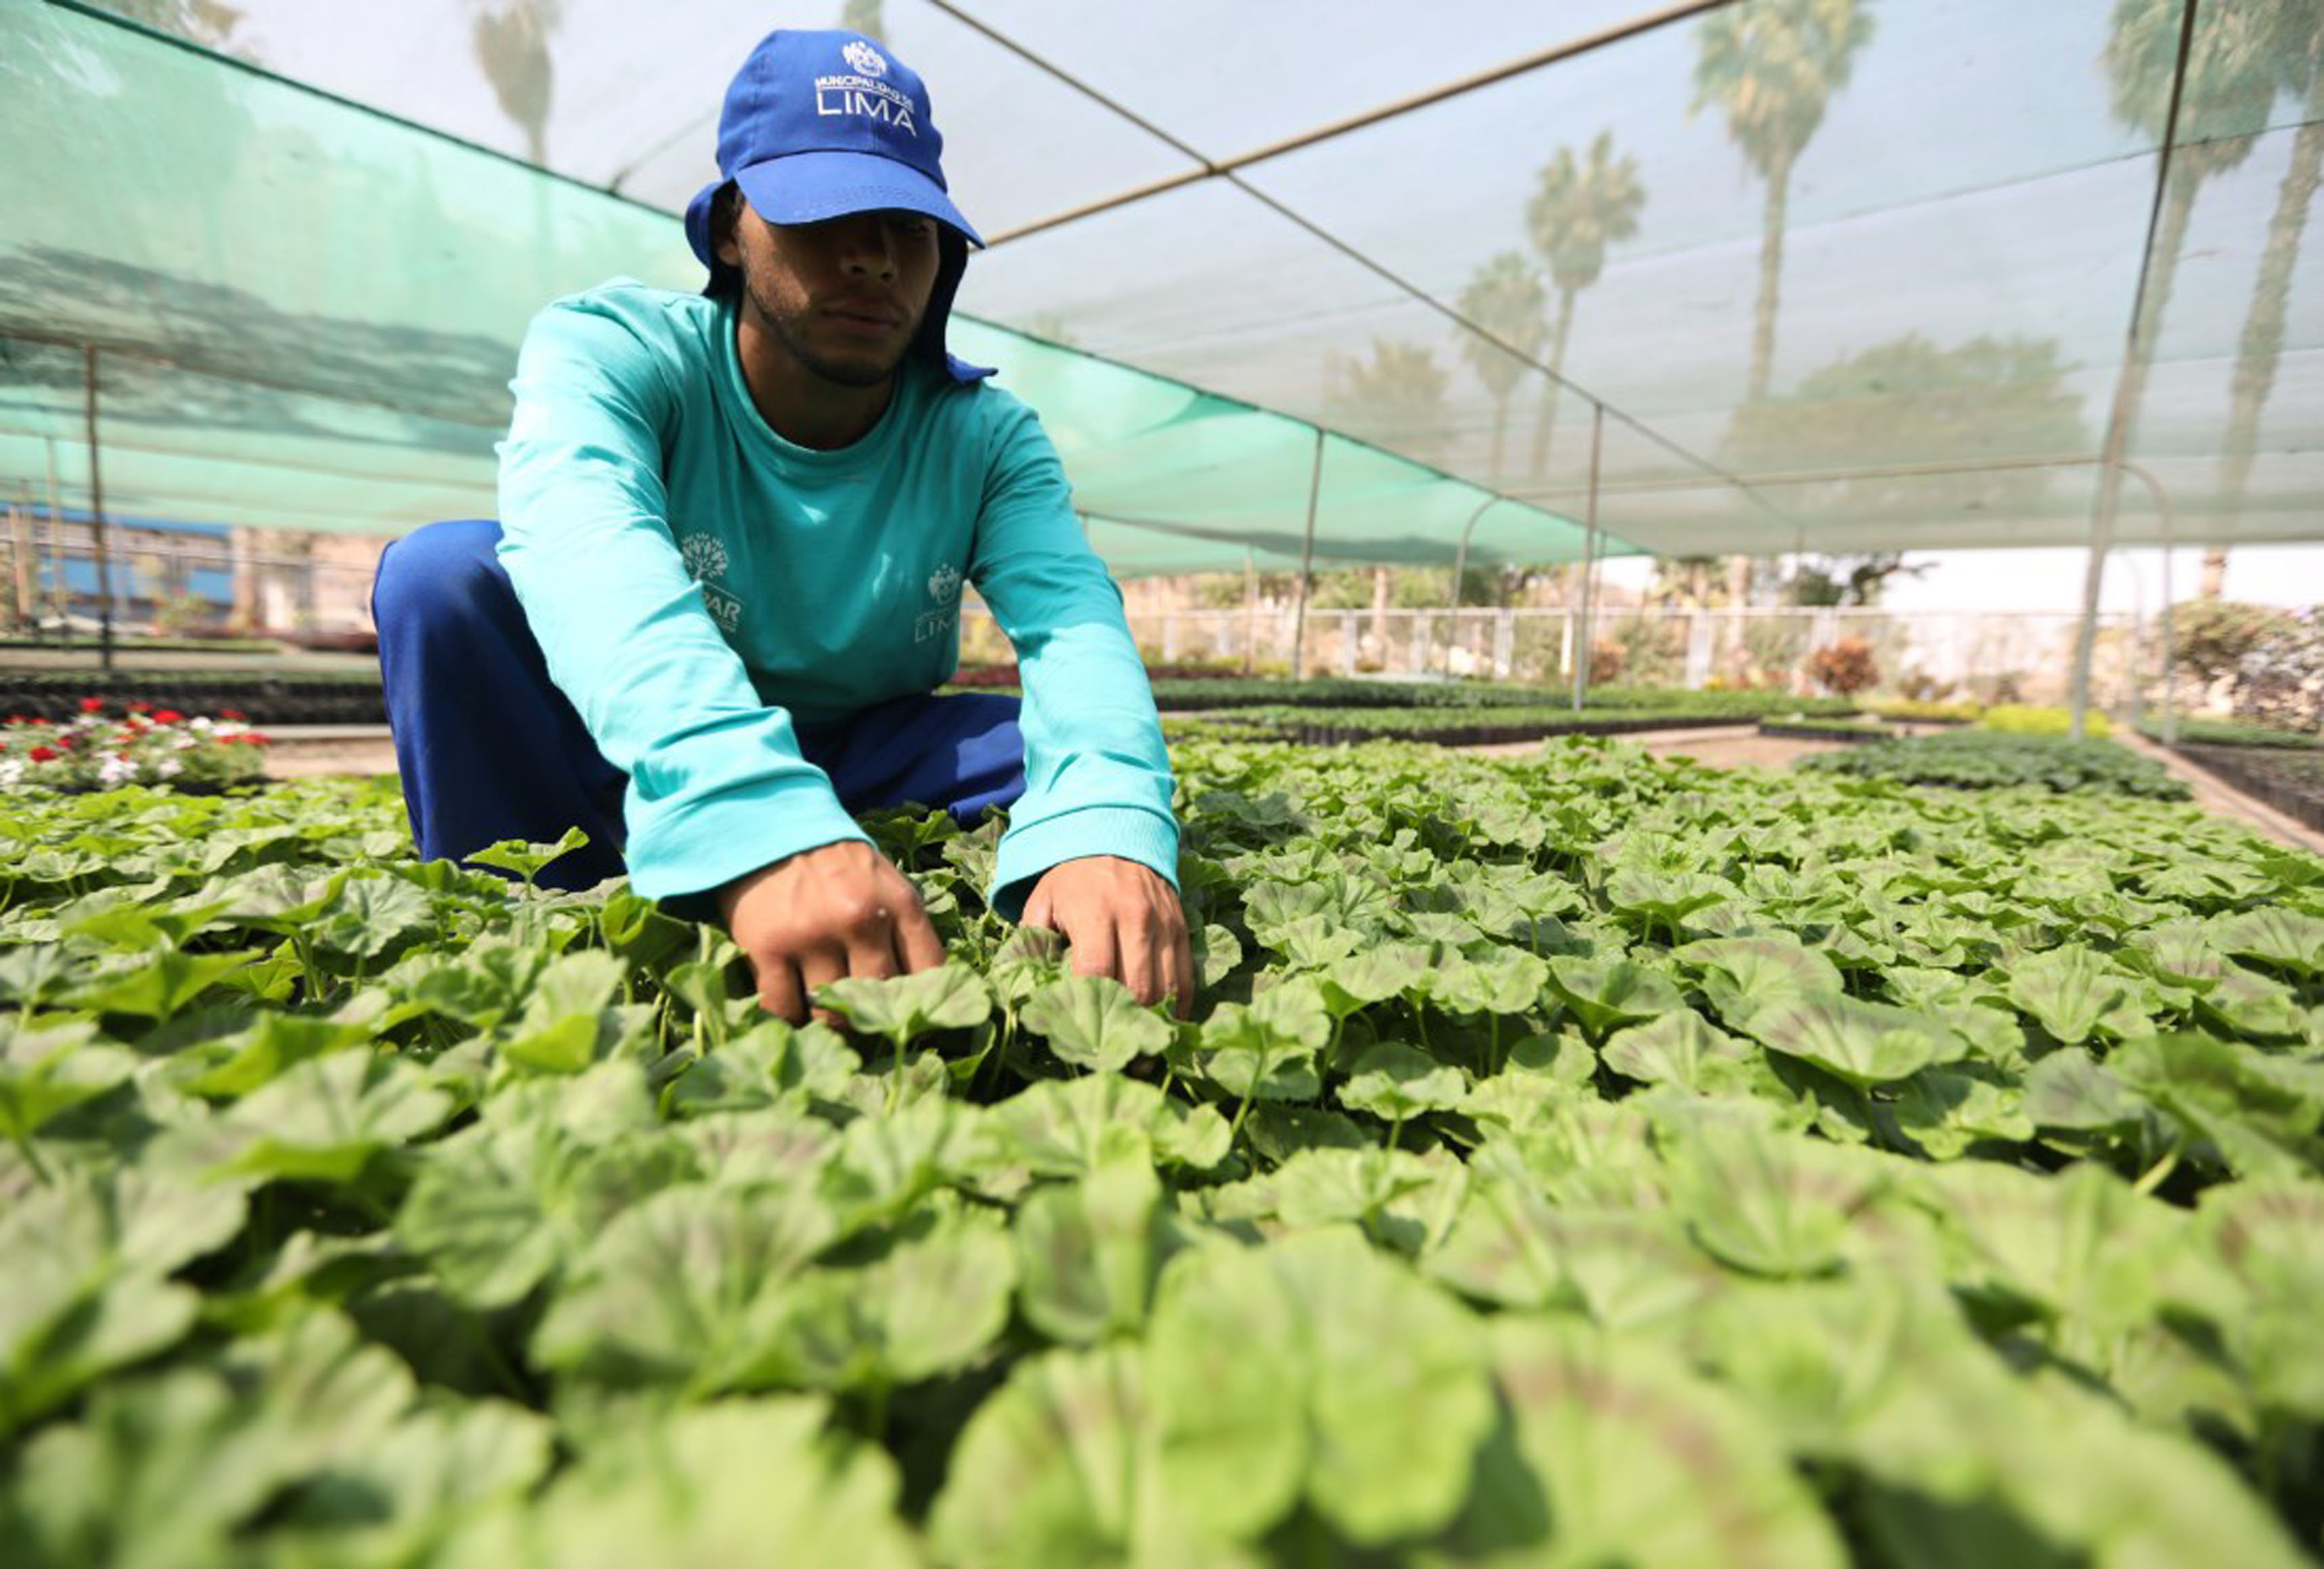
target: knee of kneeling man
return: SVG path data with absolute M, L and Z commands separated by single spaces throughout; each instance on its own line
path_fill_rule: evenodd
M 383 623 L 466 615 L 512 592 L 494 552 L 501 531 L 493 523 L 461 521 L 429 524 L 389 544 L 380 558 L 373 591 L 374 619 Z

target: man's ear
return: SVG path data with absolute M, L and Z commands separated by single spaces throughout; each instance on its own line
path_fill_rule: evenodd
M 709 221 L 709 229 L 714 254 L 719 261 L 728 266 L 738 268 L 742 264 L 736 227 L 743 205 L 739 190 L 731 181 L 714 197 Z

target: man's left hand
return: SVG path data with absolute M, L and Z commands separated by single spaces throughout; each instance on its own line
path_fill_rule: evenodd
M 1093 856 L 1060 863 L 1040 877 L 1026 903 L 1021 924 L 1061 931 L 1071 944 L 1072 967 L 1077 974 L 1110 976 L 1122 983 L 1143 1005 L 1170 999 L 1181 1018 L 1192 1008 L 1195 977 L 1187 928 L 1177 893 L 1166 880 L 1142 863 L 1114 856 Z

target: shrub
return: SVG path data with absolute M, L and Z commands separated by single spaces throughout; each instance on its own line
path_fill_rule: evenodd
M 2007 734 L 2045 736 L 2066 736 L 2070 727 L 2070 712 L 2067 708 L 2005 703 L 1987 709 L 1978 724 L 1985 729 Z M 2086 715 L 2086 737 L 2101 738 L 2110 734 L 2110 725 L 2106 715 L 2093 708 Z
M 1879 675 L 1871 645 L 1861 639 L 1848 637 L 1813 651 L 1808 658 L 1808 675 L 1827 690 L 1841 696 L 1849 696 L 1876 685 Z

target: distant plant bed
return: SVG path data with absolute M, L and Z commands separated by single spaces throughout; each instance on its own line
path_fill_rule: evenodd
M 2020 705 L 2000 705 L 1987 708 L 1976 723 L 1986 730 L 2009 734 L 2064 737 L 2070 730 L 2070 711 L 2062 707 Z M 2111 734 L 2111 725 L 2105 714 L 2094 708 L 2086 713 L 2085 737 L 2104 738 Z
M 1393 681 L 1329 678 L 1297 682 L 1259 678 L 1176 678 L 1150 672 L 1157 706 L 1165 712 L 1265 706 L 1465 710 L 1557 706 L 1568 701 L 1563 687 L 1473 681 Z M 1856 706 L 1843 698 L 1795 697 L 1786 693 L 1742 690 L 1705 691 L 1637 688 L 1591 688 L 1585 699 L 1588 709 L 1682 714 L 1743 724 L 1775 712 L 1837 715 L 1853 713 Z
M 1875 720 L 1854 718 L 1827 718 L 1793 714 L 1762 718 L 1758 727 L 1759 734 L 1772 738 L 1868 743 L 1894 739 L 1896 734 L 1890 725 Z
M 378 647 L 376 632 L 366 629 L 334 631 L 291 631 L 269 633 L 281 641 L 306 651 L 375 654 Z
M 2317 832 L 2324 832 L 2324 751 L 2282 747 L 2182 745 L 2176 752 L 2253 799 L 2272 808 Z
M 116 650 L 150 652 L 223 653 L 273 653 L 281 645 L 271 640 L 236 635 L 212 637 L 195 635 L 132 635 L 116 636 L 113 643 Z M 0 650 L 57 652 L 87 652 L 99 647 L 99 638 L 83 634 L 68 642 L 53 637 L 33 638 L 18 635 L 0 637 Z
M 247 670 L 137 670 L 106 673 L 85 670 L 0 670 L 0 714 L 42 721 L 64 721 L 81 714 L 83 698 L 97 697 L 118 708 L 134 699 L 190 715 L 235 709 L 261 725 L 318 724 L 375 725 L 385 722 L 383 688 L 376 671 L 303 671 L 294 675 Z
M 1015 689 L 1021 686 L 1019 668 L 1015 663 L 963 666 L 945 684 L 964 689 L 988 690 L 998 688 Z M 1230 680 L 1240 684 L 1251 683 L 1252 678 L 1242 676 L 1239 667 L 1224 667 L 1199 663 L 1148 664 L 1146 668 L 1150 681 L 1187 681 Z
M 1858 706 L 1869 714 L 1885 719 L 1930 725 L 1963 725 L 1976 722 L 1984 711 L 1978 704 L 1965 702 L 1950 702 L 1891 698 L 1863 701 Z
M 1730 714 L 1586 708 L 1578 715 L 1568 706 L 1508 706 L 1458 710 L 1383 707 L 1330 708 L 1291 706 L 1239 709 L 1220 722 L 1246 737 L 1259 731 L 1273 738 L 1305 745 L 1329 746 L 1400 739 L 1451 746 L 1506 744 L 1566 734 L 1622 734 L 1652 730 L 1722 726 L 1736 722 Z
M 217 717 L 195 716 L 137 701 L 117 714 L 108 714 L 102 698 L 83 698 L 71 719 L 51 723 L 14 717 L 0 729 L 0 792 L 46 792 L 110 789 L 130 785 L 166 785 L 196 793 L 263 781 L 263 751 L 269 738 L 248 725 L 239 712 L 226 710 Z
M 2059 793 L 2089 790 L 2167 800 L 2186 799 L 2191 792 L 2158 764 L 2108 741 L 2071 742 L 2054 736 L 1970 731 L 1875 743 L 1846 751 L 1821 753 L 1797 760 L 1794 768 L 1911 784 L 1978 789 L 2032 785 Z
M 2184 746 L 2252 747 L 2293 750 L 2324 750 L 2324 734 L 2297 731 L 2239 722 L 2182 718 L 2177 722 L 2176 745 Z M 2139 731 L 2148 738 L 2161 743 L 2164 738 L 2163 728 L 2159 719 L 2141 722 Z

